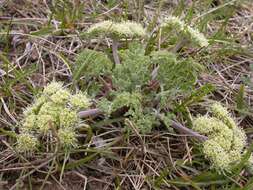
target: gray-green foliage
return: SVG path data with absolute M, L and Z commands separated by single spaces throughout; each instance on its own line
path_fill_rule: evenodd
M 114 112 L 115 112 L 121 108 L 125 107 L 129 108 L 127 112 L 126 111 L 125 116 L 128 116 L 133 114 L 133 112 L 136 112 L 141 111 L 142 104 L 141 103 L 142 97 L 140 93 L 135 93 L 137 92 L 132 93 L 126 92 L 119 92 L 115 93 L 115 91 L 112 95 L 113 101 L 110 101 L 104 98 L 98 102 L 98 106 L 99 106 L 101 110 L 109 115 Z
M 81 63 L 83 59 L 89 59 L 90 61 L 87 69 L 83 69 L 83 76 L 97 76 L 106 73 L 107 77 L 112 78 L 112 88 L 109 96 L 105 97 L 98 101 L 98 106 L 109 116 L 113 113 L 118 111 L 122 108 L 127 109 L 124 116 L 129 118 L 142 133 L 149 132 L 157 122 L 153 109 L 154 104 L 159 107 L 159 111 L 164 108 L 173 101 L 176 101 L 178 97 L 184 97 L 191 92 L 195 84 L 199 70 L 199 65 L 190 59 L 178 59 L 175 54 L 164 51 L 159 51 L 153 52 L 149 55 L 145 55 L 143 46 L 137 43 L 130 44 L 128 49 L 118 51 L 121 59 L 121 64 L 116 64 L 111 72 L 110 67 L 103 67 L 103 64 L 108 64 L 106 56 L 99 52 L 98 54 L 91 50 L 87 50 L 81 55 L 79 55 L 77 63 Z M 93 55 L 98 55 L 90 59 L 86 57 L 87 52 Z M 91 86 L 98 86 L 94 82 Z M 153 73 L 155 69 L 157 73 Z M 98 59 L 99 55 L 101 59 Z M 155 87 L 152 86 L 154 83 Z
M 98 107 L 102 110 L 109 115 L 116 112 L 125 107 L 127 111 L 124 114 L 125 117 L 129 117 L 131 121 L 138 130 L 142 133 L 150 132 L 154 124 L 157 123 L 157 119 L 150 109 L 145 108 L 143 105 L 143 98 L 141 94 L 136 92 L 128 93 L 130 92 L 117 92 L 119 93 L 114 93 L 114 96 L 113 101 L 108 101 L 107 99 L 103 99 L 98 103 Z
M 157 78 L 162 86 L 163 86 L 164 90 L 169 91 L 172 93 L 170 94 L 176 93 L 183 92 L 191 90 L 196 81 L 198 73 L 201 68 L 199 64 L 195 63 L 192 59 L 184 59 L 180 60 L 176 59 L 176 58 L 175 54 L 169 53 L 165 51 L 158 51 L 152 53 L 152 62 L 153 64 L 157 64 L 158 66 Z
M 152 76 L 152 71 L 154 67 L 158 66 L 156 80 L 158 80 L 163 89 L 172 93 L 176 91 L 179 92 L 190 90 L 192 88 L 196 81 L 198 73 L 201 68 L 199 64 L 195 63 L 192 59 L 184 59 L 178 60 L 175 54 L 165 51 L 156 51 L 151 53 L 151 55 L 144 55 L 144 50 L 142 46 L 134 43 L 135 44 L 130 45 L 129 49 L 120 51 L 120 56 L 122 60 L 122 64 L 116 66 L 114 70 L 112 75 L 113 83 L 118 90 L 123 91 L 129 91 L 140 90 L 143 86 L 148 84 L 151 80 Z
M 140 91 L 141 86 L 147 83 L 151 78 L 151 62 L 149 56 L 145 56 L 144 54 L 144 50 L 141 45 L 135 43 L 130 45 L 129 49 L 123 50 L 120 52 L 120 56 L 122 61 L 122 64 L 120 64 L 116 65 L 112 75 L 113 83 L 118 90 L 121 91 L 126 91 L 130 92 L 139 89 Z
M 86 49 L 79 53 L 78 55 L 75 64 L 73 74 L 75 80 L 77 80 L 81 77 L 87 77 L 85 78 L 93 77 L 97 77 L 101 75 L 103 75 L 110 74 L 112 69 L 113 64 L 106 54 L 94 50 Z

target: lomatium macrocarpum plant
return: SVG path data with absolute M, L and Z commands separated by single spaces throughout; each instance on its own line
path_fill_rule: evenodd
M 29 152 L 36 151 L 36 149 L 45 147 L 45 144 L 50 147 L 58 147 L 64 150 L 68 150 L 68 149 L 77 145 L 76 132 L 76 128 L 80 121 L 78 114 L 79 109 L 87 109 L 90 105 L 90 101 L 84 93 L 80 92 L 72 95 L 68 89 L 64 88 L 62 83 L 56 82 L 52 82 L 46 86 L 43 91 L 37 99 L 35 99 L 34 103 L 25 110 L 23 114 L 23 119 L 20 125 L 20 133 L 17 137 L 17 150 L 21 152 Z
M 143 38 L 146 36 L 146 32 L 142 25 L 138 23 L 130 21 L 116 22 L 108 20 L 107 21 L 103 21 L 95 24 L 93 25 L 87 30 L 87 34 L 90 36 L 99 36 L 103 35 L 105 37 L 111 38 L 112 40 L 112 50 L 115 63 L 116 64 L 120 64 L 120 60 L 117 52 L 118 46 L 118 41 L 123 38 Z
M 206 156 L 211 162 L 214 168 L 215 168 L 219 171 L 231 171 L 234 164 L 238 164 L 242 157 L 246 143 L 246 136 L 244 131 L 238 127 L 228 112 L 226 108 L 225 108 L 219 103 L 214 103 L 211 107 L 212 116 L 207 115 L 205 116 L 200 116 L 194 119 L 193 124 L 193 130 L 194 130 L 208 137 L 208 140 L 203 142 L 203 151 Z

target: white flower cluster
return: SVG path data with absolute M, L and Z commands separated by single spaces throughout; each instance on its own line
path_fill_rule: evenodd
M 236 125 L 234 121 L 231 117 L 226 109 L 220 103 L 216 103 L 212 105 L 211 110 L 213 117 L 207 116 L 201 116 L 196 118 L 193 122 L 193 130 L 194 130 L 200 133 L 208 136 L 208 140 L 203 143 L 203 151 L 207 158 L 212 162 L 213 166 L 219 170 L 224 170 L 228 171 L 231 170 L 233 164 L 238 163 L 241 159 L 244 149 L 246 145 L 246 137 L 245 132 Z
M 185 23 L 177 17 L 173 16 L 170 16 L 165 19 L 166 20 L 162 23 L 161 27 L 163 28 L 170 27 L 176 30 L 181 33 L 186 37 L 187 37 L 194 43 L 200 46 L 201 47 L 205 47 L 209 45 L 208 41 L 205 36 L 196 29 L 193 28 Z
M 51 132 L 57 133 L 55 139 L 59 139 L 61 144 L 63 148 L 68 148 L 75 145 L 76 143 L 75 126 L 79 123 L 79 119 L 77 113 L 80 108 L 84 109 L 90 107 L 90 101 L 85 94 L 80 92 L 74 95 L 70 93 L 71 92 L 63 87 L 62 83 L 53 82 L 45 87 L 40 97 L 36 99 L 34 103 L 24 111 L 24 118 L 21 125 L 20 132 L 21 132 L 17 139 L 17 146 L 18 150 L 22 152 L 33 151 L 39 143 L 39 136 L 47 134 Z
M 90 27 L 87 31 L 88 34 L 95 35 L 108 35 L 112 37 L 126 37 L 130 38 L 137 37 L 144 37 L 146 34 L 145 29 L 138 23 L 130 21 L 126 21 L 122 22 L 119 23 L 107 20 L 108 21 L 103 21 L 95 24 Z

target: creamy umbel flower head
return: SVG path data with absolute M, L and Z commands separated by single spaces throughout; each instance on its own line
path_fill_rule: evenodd
M 84 93 L 80 92 L 72 96 L 71 97 L 69 101 L 72 106 L 77 109 L 84 108 L 84 109 L 89 107 L 91 104 L 90 100 L 87 97 Z
M 38 127 L 38 132 L 43 134 L 47 134 L 48 132 L 54 128 L 55 128 L 55 119 L 52 115 L 44 114 L 40 114 L 42 115 L 38 115 L 37 125 Z
M 103 21 L 95 24 L 90 27 L 87 31 L 88 34 L 99 35 L 103 33 L 105 33 L 111 31 L 111 29 L 113 26 L 113 22 L 108 20 L 107 21 Z
M 74 147 L 78 144 L 75 143 L 77 142 L 76 135 L 74 131 L 75 130 L 68 128 L 70 129 L 59 129 L 58 132 L 58 137 L 63 148 L 66 149 L 71 148 L 69 147 Z
M 74 128 L 71 126 L 74 126 L 79 121 L 78 116 L 76 112 L 77 111 L 74 111 L 68 108 L 64 108 L 60 113 L 59 117 L 60 123 L 61 128 Z
M 38 140 L 33 135 L 26 133 L 24 133 L 17 136 L 17 145 L 16 147 L 19 152 L 30 152 L 35 150 L 38 144 Z
M 108 21 L 103 21 L 95 24 L 90 27 L 87 31 L 88 34 L 93 35 L 105 35 L 116 38 L 125 37 L 130 37 L 128 38 L 137 37 L 144 37 L 146 34 L 145 30 L 142 26 L 141 24 L 135 22 L 129 21 L 125 21 L 117 23 L 118 22 Z
M 212 162 L 213 166 L 219 169 L 225 170 L 229 170 L 231 166 L 230 163 L 231 165 L 230 155 L 221 147 L 220 143 L 212 139 L 208 140 L 203 143 L 203 151 L 207 158 Z
M 162 28 L 170 27 L 176 30 L 181 33 L 190 40 L 194 43 L 201 47 L 205 47 L 209 45 L 208 41 L 205 36 L 196 29 L 188 25 L 181 20 L 177 17 L 173 16 L 167 16 L 164 21 L 161 25 Z
M 177 17 L 173 16 L 169 16 L 167 17 L 166 17 L 164 21 L 161 25 L 161 27 L 166 27 L 171 26 L 175 28 L 176 30 L 180 30 L 180 31 L 184 30 L 185 26 L 185 24 L 182 20 Z
M 59 82 L 55 82 L 55 81 L 50 83 L 44 88 L 43 93 L 43 94 L 48 95 L 49 95 L 49 96 L 54 94 L 55 93 L 59 90 L 62 89 L 63 85 L 63 84 Z
M 230 115 L 226 108 L 225 108 L 219 103 L 214 103 L 211 107 L 212 114 L 217 118 L 224 122 L 225 124 L 231 128 L 235 128 L 237 127 L 235 122 Z
M 32 114 L 27 115 L 27 118 L 26 116 L 22 123 L 22 127 L 21 129 L 23 132 L 28 131 L 36 130 L 37 128 L 37 116 L 35 114 L 31 113 Z
M 145 30 L 141 25 L 141 24 L 131 21 L 126 21 L 122 23 L 119 23 L 118 25 L 119 27 L 123 25 L 124 25 L 129 28 L 130 32 L 131 31 L 130 35 L 133 37 L 144 37 L 146 35 L 146 31 Z
M 50 134 L 52 140 L 52 143 L 56 143 L 58 138 L 65 149 L 65 147 L 70 147 L 76 144 L 76 136 L 75 129 L 79 122 L 78 112 L 80 108 L 85 109 L 90 106 L 90 101 L 85 94 L 80 92 L 76 94 L 72 94 L 68 89 L 64 88 L 62 83 L 52 82 L 46 86 L 43 91 L 37 99 L 35 99 L 35 102 L 24 111 L 24 118 L 22 121 L 20 129 L 20 135 L 18 135 L 17 144 L 18 150 L 22 152 L 35 150 L 35 146 L 39 144 L 38 137 L 44 136 Z
M 189 26 L 187 26 L 185 31 L 187 32 L 189 36 L 192 40 L 193 42 L 197 44 L 201 47 L 205 47 L 209 45 L 208 41 L 204 35 L 204 34 L 199 32 L 198 30 L 193 28 Z
M 215 103 L 211 106 L 211 110 L 213 117 L 209 116 L 200 116 L 193 120 L 193 130 L 194 130 L 200 133 L 208 136 L 208 140 L 203 143 L 203 151 L 206 156 L 211 162 L 214 167 L 219 170 L 223 170 L 230 171 L 233 165 L 240 162 L 244 149 L 246 145 L 246 136 L 244 131 L 237 126 L 235 122 L 230 115 L 226 108 L 219 103 Z
M 67 102 L 71 96 L 71 94 L 68 90 L 64 89 L 59 89 L 59 90 L 52 95 L 51 94 L 51 99 L 53 103 L 60 104 L 66 104 Z

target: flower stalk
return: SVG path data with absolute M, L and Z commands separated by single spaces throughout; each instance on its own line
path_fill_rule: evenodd
M 114 39 L 112 39 L 112 51 L 115 64 L 120 64 L 120 61 L 118 53 L 118 40 Z

